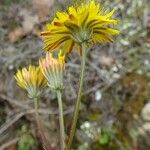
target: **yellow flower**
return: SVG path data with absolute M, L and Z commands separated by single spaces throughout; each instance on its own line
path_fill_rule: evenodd
M 112 42 L 113 41 L 112 36 L 115 35 L 119 34 L 119 31 L 111 28 L 110 25 L 114 25 L 118 23 L 118 21 L 111 18 L 114 12 L 114 10 L 106 14 L 105 15 L 104 11 L 100 5 L 95 3 L 95 0 L 88 0 L 90 1 L 86 4 L 82 4 L 78 7 L 73 7 L 75 6 L 69 7 L 69 8 L 67 12 L 57 12 L 56 17 L 51 23 L 47 24 L 46 29 L 46 31 L 42 32 L 41 35 L 43 37 L 45 45 L 45 50 L 50 51 L 51 51 L 59 47 L 63 49 L 63 53 L 70 53 L 75 46 L 78 50 L 80 50 L 80 46 L 84 41 L 88 44 L 94 43 Z
M 47 80 L 48 82 L 48 86 L 54 90 L 62 90 L 63 88 L 63 75 L 65 67 L 64 57 L 59 53 L 58 59 L 54 58 L 52 54 L 53 53 L 47 52 L 46 54 L 46 58 L 41 59 L 39 62 L 40 67 L 43 74 Z
M 33 98 L 37 96 L 39 96 L 40 92 L 40 88 L 44 87 L 45 85 L 46 87 L 47 82 L 40 69 L 40 67 L 36 67 L 31 65 L 27 68 L 24 68 L 20 70 L 18 70 L 15 76 L 15 78 L 17 82 L 18 85 L 22 88 L 26 90 L 27 90 L 28 93 L 31 98 Z

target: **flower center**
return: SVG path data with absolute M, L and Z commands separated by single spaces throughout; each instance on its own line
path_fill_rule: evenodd
M 93 33 L 91 29 L 84 27 L 79 27 L 79 26 L 69 22 L 65 22 L 65 25 L 70 32 L 71 34 L 71 38 L 76 42 L 81 44 L 82 43 L 87 42 L 91 39 L 92 35 L 92 33 Z

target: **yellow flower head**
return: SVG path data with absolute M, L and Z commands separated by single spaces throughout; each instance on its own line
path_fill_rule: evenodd
M 54 58 L 52 54 L 49 52 L 46 53 L 46 58 L 41 59 L 39 62 L 41 70 L 48 82 L 48 86 L 54 90 L 62 90 L 63 88 L 63 75 L 65 67 L 64 57 L 59 54 L 58 59 Z
M 36 67 L 31 65 L 27 68 L 24 68 L 20 70 L 18 70 L 15 76 L 15 78 L 17 82 L 18 85 L 22 88 L 28 91 L 29 96 L 32 98 L 39 96 L 40 92 L 40 88 L 44 87 L 45 85 L 46 87 L 47 82 L 40 69 L 40 67 Z
M 82 3 L 79 7 L 73 7 L 75 6 L 69 7 L 69 8 L 67 12 L 57 12 L 56 17 L 51 23 L 47 24 L 46 29 L 46 31 L 42 32 L 41 35 L 43 37 L 45 45 L 45 50 L 50 51 L 51 51 L 59 47 L 63 48 L 63 53 L 67 53 L 71 52 L 74 47 L 75 47 L 80 50 L 80 44 L 84 42 L 88 44 L 95 43 L 111 42 L 113 41 L 112 36 L 115 35 L 119 34 L 119 31 L 114 29 L 110 28 L 110 25 L 116 25 L 118 21 L 111 18 L 114 12 L 114 10 L 106 14 L 105 14 L 103 9 L 99 6 L 101 5 L 95 3 L 95 0 L 89 0 L 89 2 L 85 4 Z

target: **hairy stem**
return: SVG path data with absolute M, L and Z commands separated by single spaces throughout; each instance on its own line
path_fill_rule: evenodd
M 67 146 L 67 150 L 70 150 L 71 148 L 72 143 L 74 135 L 75 135 L 77 120 L 78 120 L 79 112 L 80 108 L 81 100 L 83 85 L 83 81 L 85 69 L 86 55 L 86 46 L 84 42 L 82 45 L 82 56 L 81 67 L 80 78 L 79 85 L 79 89 L 76 103 L 74 112 L 73 117 L 73 121 L 71 127 L 69 138 Z
M 64 150 L 65 148 L 65 137 L 64 126 L 63 111 L 62 99 L 62 95 L 61 91 L 58 90 L 57 93 L 58 102 L 59 108 L 59 118 L 60 132 L 60 144 L 61 150 Z
M 38 98 L 34 98 L 34 102 L 35 112 L 36 121 L 37 125 L 41 140 L 44 146 L 44 149 L 47 150 L 52 150 L 52 148 L 48 141 L 47 140 L 44 134 L 44 132 L 42 126 L 40 122 L 38 110 Z

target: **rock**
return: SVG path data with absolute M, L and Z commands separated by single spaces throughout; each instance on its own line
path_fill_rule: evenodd
M 146 104 L 143 109 L 141 114 L 143 119 L 146 121 L 150 121 L 150 102 Z

